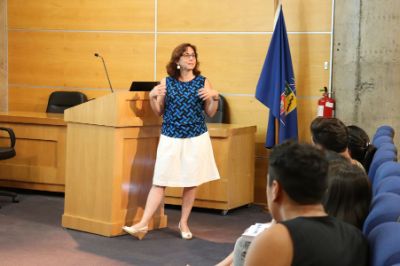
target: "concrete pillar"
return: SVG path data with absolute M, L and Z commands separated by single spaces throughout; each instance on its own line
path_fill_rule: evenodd
M 8 53 L 7 52 L 7 45 L 8 47 L 7 40 L 8 35 L 7 32 L 7 0 L 0 0 L 0 111 L 6 111 L 8 107 L 8 76 L 7 57 Z
M 335 7 L 333 74 L 333 89 L 337 102 L 337 117 L 347 124 L 355 124 L 365 129 L 371 137 L 379 125 L 388 124 L 394 127 L 397 132 L 395 139 L 398 148 L 400 143 L 400 16 L 400 1 L 396 0 L 357 0 L 352 1 L 342 0 L 335 0 Z

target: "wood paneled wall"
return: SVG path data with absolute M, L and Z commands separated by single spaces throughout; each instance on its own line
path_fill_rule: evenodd
M 202 72 L 227 99 L 231 123 L 257 125 L 255 202 L 265 202 L 265 178 L 267 170 L 268 153 L 263 146 L 267 124 L 268 110 L 254 98 L 255 88 L 267 51 L 273 28 L 275 0 L 218 0 L 189 1 L 181 0 L 118 0 L 114 1 L 98 0 L 72 0 L 68 1 L 54 0 L 28 1 L 14 0 L 8 2 L 9 106 L 9 110 L 45 111 L 48 95 L 55 90 L 80 90 L 92 98 L 109 93 L 108 86 L 101 60 L 92 54 L 100 53 L 106 61 L 113 87 L 118 90 L 127 90 L 132 80 L 158 80 L 166 75 L 165 66 L 174 47 L 182 42 L 193 42 L 198 48 Z M 321 94 L 319 90 L 329 82 L 329 70 L 324 70 L 324 62 L 330 62 L 331 16 L 332 0 L 282 0 L 298 91 L 298 112 L 300 140 L 310 140 L 308 127 L 316 112 L 316 103 Z
M 0 0 L 0 111 L 6 111 L 7 109 L 8 100 L 7 81 L 7 22 L 7 0 Z

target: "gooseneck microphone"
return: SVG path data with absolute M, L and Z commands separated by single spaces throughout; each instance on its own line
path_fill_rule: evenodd
M 96 53 L 94 53 L 94 56 L 101 58 L 101 60 L 102 60 L 106 75 L 112 94 L 114 91 L 112 87 L 110 79 L 108 73 L 106 65 L 104 59 L 100 54 Z

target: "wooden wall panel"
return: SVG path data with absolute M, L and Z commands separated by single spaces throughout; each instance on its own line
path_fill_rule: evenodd
M 192 1 L 180 0 L 158 0 L 158 31 L 213 31 L 217 32 L 226 31 L 247 31 L 251 32 L 262 31 L 272 31 L 273 27 L 274 9 L 273 1 L 255 0 L 240 1 L 220 0 L 216 1 L 212 0 Z
M 287 31 L 292 32 L 331 32 L 332 1 L 333 0 L 282 0 L 285 19 Z
M 35 1 L 13 0 L 8 2 L 9 28 L 38 29 L 89 30 L 119 30 L 150 31 L 154 31 L 154 1 L 142 0 L 119 0 L 115 1 L 101 0 L 70 0 L 66 1 L 46 0 Z
M 229 122 L 233 124 L 250 125 L 257 125 L 256 142 L 263 142 L 264 140 L 267 122 L 268 115 L 269 113 L 267 108 L 252 96 L 233 96 L 225 95 L 227 102 L 227 108 L 228 112 Z
M 45 112 L 47 105 L 49 96 L 52 92 L 61 89 L 52 88 L 54 89 L 46 88 L 33 88 L 9 87 L 9 110 L 12 111 L 42 112 Z M 84 93 L 90 99 L 97 98 L 109 93 L 111 92 L 107 89 L 103 90 L 82 90 L 82 89 L 78 90 Z
M 132 80 L 153 80 L 154 66 L 154 35 L 145 34 L 97 33 L 67 32 L 35 32 L 12 31 L 9 34 L 9 84 L 28 84 L 32 86 L 61 86 L 79 88 L 109 88 L 101 59 L 94 56 L 95 51 L 100 53 L 106 61 L 108 70 L 114 88 L 128 89 Z
M 298 96 L 321 95 L 319 90 L 329 85 L 329 69 L 324 70 L 324 62 L 330 62 L 330 35 L 326 34 L 297 34 L 295 35 L 290 35 L 289 40 L 296 83 L 297 93 Z
M 265 204 L 267 203 L 266 194 L 266 183 L 267 185 L 266 179 L 268 171 L 268 159 L 267 157 L 263 157 L 257 156 L 255 162 L 255 172 L 254 193 L 254 201 L 261 204 Z
M 303 98 L 301 97 L 297 99 L 298 111 L 298 122 L 299 136 L 299 140 L 303 142 L 311 143 L 311 140 L 310 125 L 312 121 L 317 115 L 317 104 L 319 97 L 311 97 Z
M 7 53 L 4 51 L 7 51 L 7 15 L 6 17 L 7 11 L 7 0 L 0 0 L 0 111 L 7 111 L 8 102 L 7 79 L 8 81 L 7 58 Z

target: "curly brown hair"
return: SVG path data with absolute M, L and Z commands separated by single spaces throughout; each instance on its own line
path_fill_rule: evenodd
M 194 51 L 196 58 L 196 65 L 194 69 L 193 68 L 193 73 L 196 77 L 197 76 L 201 73 L 199 69 L 200 64 L 198 60 L 198 55 L 197 51 L 196 46 L 189 43 L 183 43 L 179 45 L 172 52 L 170 60 L 166 66 L 166 68 L 168 75 L 175 78 L 177 80 L 180 75 L 180 71 L 177 67 L 177 63 L 176 63 L 186 50 L 190 46 Z

